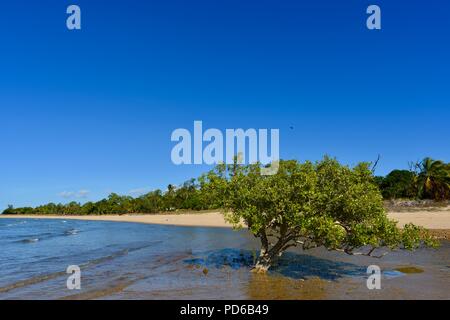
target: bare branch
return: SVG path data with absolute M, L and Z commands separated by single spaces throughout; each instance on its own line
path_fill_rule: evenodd
M 372 174 L 374 174 L 376 170 L 376 168 L 381 158 L 381 156 L 379 153 L 378 156 L 372 167 L 371 172 L 372 170 Z

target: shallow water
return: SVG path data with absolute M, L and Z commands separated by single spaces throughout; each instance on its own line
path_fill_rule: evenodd
M 393 252 L 381 259 L 346 255 L 321 249 L 316 249 L 305 252 L 294 250 L 285 254 L 276 267 L 267 275 L 259 275 L 249 272 L 258 248 L 258 241 L 246 231 L 235 231 L 224 228 L 183 227 L 95 221 L 20 219 L 0 219 L 0 299 L 450 299 L 450 242 L 444 242 L 438 250 L 422 249 L 413 253 L 402 251 Z M 70 265 L 79 265 L 81 269 L 81 290 L 69 290 L 66 286 L 66 268 Z M 367 266 L 377 264 L 382 269 L 381 290 L 367 290 Z

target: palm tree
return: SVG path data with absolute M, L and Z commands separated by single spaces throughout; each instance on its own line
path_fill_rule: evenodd
M 169 194 L 173 194 L 176 188 L 174 185 L 170 184 L 167 186 L 167 191 Z
M 170 183 L 167 187 L 167 191 L 164 196 L 165 201 L 165 205 L 166 211 L 171 211 L 175 210 L 175 202 L 176 190 L 176 186 L 171 184 Z
M 450 197 L 450 164 L 446 164 L 442 161 L 438 160 L 434 160 L 428 157 L 421 162 L 417 165 L 419 169 L 418 182 L 419 196 L 423 198 L 430 198 L 436 200 L 442 200 L 446 199 Z

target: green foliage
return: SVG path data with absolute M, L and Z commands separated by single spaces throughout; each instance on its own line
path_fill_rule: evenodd
M 221 200 L 221 206 L 227 211 L 227 219 L 237 226 L 243 221 L 255 236 L 260 238 L 262 246 L 261 255 L 257 264 L 258 269 L 267 270 L 276 258 L 289 247 L 300 245 L 305 249 L 322 246 L 330 250 L 339 250 L 352 255 L 357 248 L 368 247 L 368 254 L 372 254 L 376 248 L 387 247 L 392 249 L 400 247 L 408 249 L 417 248 L 420 243 L 432 244 L 432 240 L 422 228 L 411 226 L 406 227 L 403 231 L 397 228 L 395 222 L 388 219 L 383 204 L 383 199 L 378 188 L 374 183 L 374 179 L 368 163 L 362 163 L 353 168 L 341 165 L 335 160 L 327 157 L 318 163 L 290 161 L 281 161 L 278 173 L 270 176 L 260 175 L 260 165 L 240 165 L 218 166 L 216 170 L 206 175 L 207 185 Z
M 106 199 L 95 202 L 88 202 L 84 204 L 73 202 L 66 204 L 57 204 L 51 203 L 33 208 L 29 207 L 15 208 L 11 206 L 4 210 L 3 214 L 81 214 L 86 215 L 95 214 L 151 213 L 180 210 L 198 210 L 219 208 L 222 204 L 220 202 L 222 189 L 217 186 L 220 180 L 211 173 L 205 173 L 197 179 L 191 179 L 180 186 L 168 185 L 166 192 L 156 190 L 136 198 L 112 194 Z M 372 183 L 380 189 L 384 199 L 397 199 L 401 198 L 418 199 L 450 200 L 450 165 L 438 160 L 434 160 L 430 158 L 426 158 L 415 165 L 416 171 L 400 170 L 394 170 L 385 177 L 370 177 Z M 220 165 L 216 168 L 224 172 L 228 170 L 226 166 Z M 233 170 L 241 170 L 237 165 L 233 165 Z
M 419 199 L 429 199 L 439 201 L 446 200 L 450 200 L 450 164 L 447 164 L 442 161 L 429 158 L 425 159 L 414 165 L 414 171 L 400 170 L 394 170 L 385 177 L 375 177 L 374 182 L 380 189 L 385 199 L 396 199 L 400 198 Z
M 381 178 L 381 182 L 379 179 L 379 184 L 382 194 L 385 199 L 415 198 L 416 198 L 418 193 L 418 189 L 416 183 L 417 177 L 415 173 L 411 171 L 405 170 L 395 170 L 390 173 L 384 178 Z
M 417 166 L 420 171 L 418 175 L 418 188 L 419 196 L 423 198 L 429 199 L 440 200 L 450 199 L 450 164 L 446 164 L 442 161 L 438 160 L 434 160 L 430 158 L 426 158 L 421 162 Z
M 13 206 L 12 205 L 8 205 L 7 209 L 4 210 L 3 213 L 4 214 L 10 215 L 15 214 L 17 214 Z
M 29 207 L 17 208 L 10 206 L 2 212 L 5 214 L 12 214 L 71 215 L 92 215 L 115 214 L 150 213 L 154 213 L 181 210 L 195 210 L 216 209 L 210 195 L 205 192 L 195 179 L 191 179 L 180 186 L 169 185 L 167 191 L 163 193 L 161 190 L 155 190 L 136 198 L 128 196 L 121 196 L 112 192 L 108 197 L 97 202 L 87 202 L 83 204 L 72 202 L 65 204 L 57 204 L 51 203 L 33 208 Z

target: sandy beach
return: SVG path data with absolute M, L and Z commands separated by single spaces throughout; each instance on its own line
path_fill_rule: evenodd
M 412 223 L 416 225 L 424 227 L 431 230 L 439 229 L 450 230 L 450 209 L 446 209 L 448 210 L 433 211 L 395 212 L 389 212 L 388 215 L 391 219 L 398 221 L 399 226 L 402 226 L 408 223 Z
M 133 222 L 138 223 L 186 226 L 213 227 L 233 227 L 223 219 L 223 215 L 219 212 L 193 212 L 191 213 L 169 214 L 148 214 L 104 215 L 75 216 L 61 215 L 0 215 L 0 218 L 28 218 L 51 219 L 72 219 L 102 221 Z M 419 211 L 389 212 L 388 215 L 391 219 L 398 221 L 400 227 L 408 223 L 413 223 L 431 230 L 450 230 L 450 207 L 445 210 L 433 211 Z
M 196 212 L 194 213 L 166 214 L 137 214 L 115 215 L 90 215 L 86 216 L 48 215 L 0 215 L 0 218 L 27 218 L 50 219 L 61 219 L 65 220 L 74 219 L 82 220 L 103 221 L 128 222 L 151 224 L 160 224 L 167 225 L 186 226 L 209 227 L 233 227 L 226 222 L 220 212 L 210 212 L 206 213 Z

